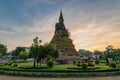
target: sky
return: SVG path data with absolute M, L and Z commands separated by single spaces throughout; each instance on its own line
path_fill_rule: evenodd
M 62 10 L 64 19 L 64 24 L 71 34 L 70 38 L 72 39 L 75 46 L 76 50 L 82 49 L 94 51 L 95 50 L 105 50 L 105 47 L 109 45 L 113 45 L 114 48 L 120 48 L 120 0 L 0 0 L 0 43 L 7 45 L 8 51 L 14 50 L 17 46 L 24 46 L 28 47 L 32 44 L 34 36 L 38 36 L 41 41 L 42 39 L 42 44 L 50 42 L 54 34 L 55 29 L 55 25 L 58 21 L 60 10 Z

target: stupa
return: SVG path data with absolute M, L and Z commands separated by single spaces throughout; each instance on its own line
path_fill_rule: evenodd
M 53 37 L 50 43 L 54 44 L 56 47 L 58 51 L 59 55 L 58 60 L 62 60 L 61 61 L 63 60 L 63 63 L 70 63 L 74 60 L 78 59 L 77 53 L 72 42 L 72 41 L 69 36 L 70 35 L 64 24 L 64 20 L 62 12 L 62 10 L 60 11 L 59 22 L 55 24 L 55 32 Z

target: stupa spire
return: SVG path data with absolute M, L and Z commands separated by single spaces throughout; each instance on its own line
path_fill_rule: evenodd
M 60 10 L 60 12 L 59 23 L 64 23 L 64 18 L 63 17 L 62 10 Z

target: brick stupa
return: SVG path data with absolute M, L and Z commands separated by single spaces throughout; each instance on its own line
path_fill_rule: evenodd
M 74 60 L 78 59 L 77 53 L 75 49 L 71 39 L 69 37 L 69 33 L 64 24 L 64 19 L 62 13 L 62 11 L 60 11 L 60 14 L 59 21 L 60 22 L 56 23 L 55 28 L 55 32 L 53 37 L 50 43 L 54 44 L 56 47 L 58 51 L 59 55 L 58 60 L 63 60 L 63 63 L 70 63 Z

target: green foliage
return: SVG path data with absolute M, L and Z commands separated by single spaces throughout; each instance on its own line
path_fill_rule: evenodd
M 88 66 L 86 63 L 82 63 L 81 66 L 83 70 L 87 70 Z
M 88 61 L 88 66 L 95 66 L 95 65 L 94 61 Z
M 96 59 L 95 64 L 99 64 L 100 62 L 101 61 L 97 60 Z
M 24 51 L 25 51 L 25 47 L 17 47 L 15 48 L 17 49 L 13 50 L 12 55 L 14 60 L 16 60 L 21 52 Z
M 60 41 L 61 40 L 61 36 L 57 35 L 55 37 L 56 41 Z
M 45 51 L 45 47 L 41 45 L 39 47 L 38 53 L 39 51 L 37 58 L 37 63 L 40 63 L 41 66 L 41 60 L 45 58 L 46 58 L 47 55 Z
M 110 45 L 106 47 L 106 53 L 105 51 L 106 61 L 107 59 L 108 58 L 112 58 L 113 60 L 114 56 L 113 46 Z M 108 61 L 107 62 L 108 64 Z
M 77 64 L 78 67 L 80 67 L 80 61 L 78 61 Z
M 67 30 L 63 35 L 64 36 L 65 36 L 69 37 L 70 35 L 70 33 L 68 29 Z
M 5 65 L 8 65 L 8 63 L 5 63 Z
M 7 65 L 12 65 L 12 62 L 8 62 L 10 63 L 7 63 Z
M 7 46 L 3 44 L 0 43 L 0 57 L 6 54 L 7 50 Z
M 44 59 L 48 57 L 55 59 L 58 58 L 58 52 L 56 48 L 53 44 L 49 44 L 41 45 L 40 46 L 34 42 L 34 43 L 30 48 L 30 56 L 34 58 L 34 65 L 35 67 L 35 63 L 36 59 L 38 64 L 39 62 L 41 64 L 42 59 Z
M 73 61 L 73 65 L 76 65 L 76 61 Z
M 113 68 L 116 68 L 116 63 L 113 62 L 109 65 Z
M 25 62 L 28 57 L 29 59 L 29 52 L 24 51 L 20 53 L 19 56 L 20 58 L 25 60 Z
M 55 63 L 51 60 L 48 60 L 47 62 L 47 66 L 50 68 L 52 68 L 54 64 Z
M 58 58 L 58 51 L 55 46 L 54 44 L 46 44 L 44 45 L 45 49 L 45 52 L 47 56 L 50 56 L 54 59 Z
M 114 49 L 114 52 L 115 56 L 120 56 L 120 49 L 118 48 L 119 49 Z
M 94 53 L 95 55 L 99 55 L 103 53 L 97 50 L 95 50 Z
M 38 41 L 38 37 L 36 37 L 33 39 L 33 43 L 31 47 L 30 48 L 30 52 L 29 56 L 34 58 L 34 61 L 33 66 L 35 69 L 36 65 L 36 60 L 39 53 L 39 48 Z
M 17 64 L 13 64 L 14 68 L 15 67 L 19 66 Z

